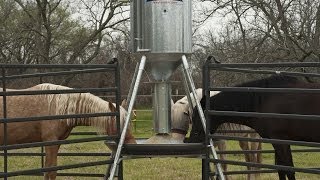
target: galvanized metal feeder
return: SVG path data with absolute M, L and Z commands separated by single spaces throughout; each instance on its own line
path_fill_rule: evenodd
M 198 109 L 202 115 L 202 122 L 205 128 L 205 122 L 203 112 L 199 102 L 195 95 L 195 87 L 190 74 L 187 58 L 192 52 L 192 18 L 191 20 L 192 9 L 191 0 L 131 0 L 131 42 L 132 52 L 136 58 L 142 59 L 137 67 L 133 81 L 128 97 L 129 101 L 128 110 L 128 114 L 115 156 L 109 179 L 113 179 L 120 156 L 123 148 L 125 154 L 134 155 L 170 155 L 203 154 L 204 147 L 203 144 L 164 144 L 167 142 L 161 142 L 161 144 L 127 144 L 123 146 L 124 137 L 130 120 L 131 113 L 137 93 L 138 87 L 141 79 L 142 73 L 145 68 L 151 73 L 154 80 L 153 105 L 153 111 L 154 131 L 159 137 L 168 135 L 171 130 L 171 86 L 169 79 L 173 72 L 182 64 L 186 87 L 187 92 L 192 91 L 194 97 L 197 101 L 197 105 Z M 221 177 L 220 179 L 224 179 L 220 165 L 216 168 Z M 211 147 L 214 157 L 217 157 L 215 150 Z
M 147 69 L 149 69 L 155 81 L 153 97 L 153 109 L 154 129 L 156 133 L 161 134 L 170 133 L 171 127 L 171 84 L 167 81 L 181 63 L 181 57 L 192 53 L 191 5 L 191 1 L 179 1 L 175 0 L 169 1 L 137 1 L 139 0 L 131 2 L 131 35 L 132 39 L 131 43 L 132 51 L 137 58 L 144 56 L 146 56 Z

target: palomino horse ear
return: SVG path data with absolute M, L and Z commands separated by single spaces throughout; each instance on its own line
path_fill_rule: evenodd
M 124 99 L 121 104 L 122 107 L 127 110 L 128 109 L 127 104 L 127 99 Z
M 114 103 L 109 102 L 109 108 L 111 112 L 115 112 L 116 111 L 116 107 L 112 104 Z

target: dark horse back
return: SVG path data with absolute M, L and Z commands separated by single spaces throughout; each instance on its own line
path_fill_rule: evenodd
M 222 92 L 210 98 L 210 109 L 228 111 L 252 112 L 258 111 L 258 108 L 264 100 L 274 93 L 254 92 Z M 286 76 L 279 75 L 275 76 L 272 76 L 268 78 L 251 81 L 240 84 L 234 87 L 249 87 L 270 88 L 281 88 L 286 87 L 290 84 L 295 84 L 300 81 L 296 78 L 291 76 Z M 201 103 L 204 107 L 205 102 L 205 98 L 202 98 Z
M 222 92 L 210 98 L 210 109 L 221 111 L 255 112 L 268 113 L 291 114 L 314 115 L 320 115 L 320 110 L 317 109 L 320 107 L 320 93 L 285 93 L 263 92 Z M 303 120 L 297 119 L 261 118 L 240 117 L 226 116 L 211 116 L 212 129 L 212 132 L 215 132 L 217 126 L 224 122 L 237 123 L 249 126 L 257 131 L 262 136 L 269 138 L 274 138 L 320 142 L 320 134 L 318 133 L 318 127 L 320 127 L 320 121 L 315 120 L 307 122 Z M 267 78 L 256 80 L 237 85 L 235 87 L 247 87 L 270 88 L 300 88 L 313 89 L 320 88 L 319 84 L 306 82 L 294 77 L 278 75 Z M 201 100 L 204 107 L 205 102 L 205 97 Z M 302 127 L 309 130 L 306 132 L 301 130 Z

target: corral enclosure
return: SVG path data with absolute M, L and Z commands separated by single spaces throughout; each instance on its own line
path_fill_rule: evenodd
M 174 158 L 159 158 L 161 159 L 154 158 L 150 159 L 145 159 L 129 160 L 124 162 L 124 177 L 138 179 L 170 178 L 175 177 L 176 173 L 181 173 L 180 177 L 193 177 L 197 180 L 201 174 L 201 166 L 200 161 L 196 159 Z M 93 161 L 101 161 L 101 156 L 108 159 L 110 151 L 106 147 L 103 142 L 91 142 L 82 144 L 77 143 L 73 145 L 62 144 L 59 159 L 59 165 L 67 165 Z M 30 148 L 18 150 L 8 150 L 8 171 L 21 171 L 31 168 L 37 168 L 41 167 L 41 155 L 42 153 L 40 148 Z M 7 88 L 19 88 L 15 85 L 18 83 L 21 84 L 21 88 L 25 88 L 41 82 L 52 82 L 57 83 L 58 77 L 52 78 L 46 77 L 33 77 L 40 75 L 32 73 L 31 69 L 24 75 L 10 73 L 4 77 L 8 78 Z M 294 156 L 294 162 L 296 167 L 301 168 L 314 168 L 318 166 L 318 148 L 307 148 L 308 152 L 304 147 L 293 146 Z M 139 112 L 138 108 L 137 116 L 136 127 L 133 131 L 136 137 L 147 138 L 153 135 L 151 112 Z M 106 164 L 91 168 L 71 169 L 64 171 L 60 171 L 61 175 L 67 175 L 63 178 L 69 179 L 72 175 L 76 175 L 73 179 L 85 179 L 88 177 L 79 177 L 74 173 L 87 173 L 93 176 L 103 176 L 106 170 Z M 269 144 L 263 144 L 263 163 L 272 165 L 274 163 L 273 150 Z M 319 175 L 311 174 L 297 173 L 297 179 L 317 179 Z M 89 85 L 84 87 L 92 90 L 94 94 L 104 96 L 103 87 L 97 88 Z M 234 151 L 238 155 L 227 155 L 231 160 L 244 161 L 243 156 Z M 232 151 L 239 149 L 236 142 L 230 141 L 227 149 Z M 278 176 L 274 173 L 271 174 L 261 174 L 261 179 L 273 179 Z M 79 136 L 71 136 L 70 140 L 75 139 L 93 137 L 92 135 L 84 134 Z M 94 129 L 78 128 L 72 133 L 87 131 L 92 134 Z M 231 166 L 229 171 L 241 170 L 245 170 L 245 167 Z M 237 179 L 245 179 L 245 175 L 232 175 Z M 144 167 L 149 171 L 141 174 L 140 171 Z M 60 72 L 69 74 L 71 71 L 55 71 L 55 73 Z M 21 179 L 28 179 L 29 176 L 15 177 Z M 40 73 L 42 76 L 53 71 L 46 70 L 46 73 Z M 163 176 L 153 175 L 151 173 L 158 174 L 163 171 Z M 172 171 L 167 169 L 172 169 L 173 164 L 177 166 Z M 160 169 L 157 163 L 164 165 Z M 41 174 L 38 173 L 39 179 L 42 179 Z M 36 178 L 38 176 L 32 176 L 30 179 Z M 21 78 L 24 76 L 29 76 L 29 78 Z M 82 81 L 79 76 L 77 81 Z M 22 67 L 26 70 L 26 65 Z M 96 173 L 101 175 L 92 175 Z M 110 73 L 103 72 L 107 74 L 114 74 Z M 99 88 L 102 88 L 100 93 Z M 13 79 L 18 78 L 17 81 Z M 94 70 L 87 70 L 90 71 L 96 71 Z M 149 108 L 147 110 L 153 110 Z
M 120 95 L 127 95 L 135 65 L 138 60 L 132 58 L 127 50 L 128 39 L 114 34 L 108 30 L 119 30 L 128 37 L 127 27 L 122 19 L 113 19 L 108 22 L 99 13 L 109 12 L 109 18 L 115 12 L 124 16 L 128 7 L 121 1 L 82 1 L 85 7 L 80 13 L 87 11 L 94 18 L 85 27 L 81 23 L 69 20 L 67 7 L 52 9 L 49 14 L 41 13 L 52 7 L 60 7 L 60 1 L 52 1 L 42 4 L 40 0 L 32 4 L 27 1 L 17 3 L 6 0 L 0 3 L 1 13 L 0 28 L 1 26 L 0 46 L 1 62 L 8 63 L 38 64 L 45 63 L 61 63 L 55 67 L 64 76 L 59 76 L 47 77 L 46 73 L 51 72 L 50 68 L 39 68 L 35 66 L 4 66 L 2 81 L 5 88 L 26 88 L 42 82 L 49 82 L 82 89 L 81 92 L 91 92 L 106 99 L 119 104 L 122 99 Z M 226 15 L 230 21 L 217 35 L 211 31 L 202 36 L 194 32 L 196 43 L 192 62 L 196 65 L 202 64 L 209 55 L 217 55 L 217 60 L 222 61 L 222 65 L 208 65 L 216 70 L 220 68 L 227 71 L 226 73 L 218 71 L 208 77 L 213 87 L 230 86 L 258 78 L 264 77 L 264 75 L 255 75 L 251 73 L 299 75 L 301 79 L 317 82 L 319 65 L 313 62 L 319 61 L 319 23 L 320 8 L 318 1 L 301 1 L 297 2 L 285 1 L 262 2 L 254 1 L 207 1 L 202 14 L 206 20 L 213 14 Z M 109 152 L 103 142 L 96 144 L 80 144 L 84 141 L 103 141 L 106 137 L 91 137 L 93 129 L 81 128 L 76 130 L 89 132 L 76 136 L 72 136 L 62 147 L 61 155 L 59 163 L 66 168 L 77 166 L 88 166 L 102 164 L 100 169 L 94 167 L 86 171 L 82 169 L 72 169 L 59 172 L 66 176 L 61 178 L 88 179 L 84 176 L 102 178 L 106 172 L 106 165 L 109 161 Z M 141 159 L 124 161 L 124 179 L 177 179 L 176 175 L 184 179 L 201 179 L 201 164 L 199 159 L 174 159 L 164 158 L 159 160 L 153 159 Z M 297 172 L 297 179 L 319 179 L 318 143 L 311 143 L 303 142 L 299 144 L 312 145 L 307 150 L 303 147 L 293 146 L 295 169 L 288 169 L 311 173 L 309 174 Z M 62 63 L 102 63 L 111 58 L 112 51 L 119 51 L 121 74 L 120 79 L 114 81 L 110 80 L 117 75 L 105 73 L 102 66 L 88 65 L 80 68 L 88 67 L 95 74 L 75 75 L 69 70 L 62 70 L 69 66 Z M 26 165 L 32 164 L 31 159 L 36 161 L 34 168 L 39 168 L 43 166 L 43 160 L 32 157 L 44 155 L 39 149 L 35 150 L 36 154 L 31 153 L 32 158 L 28 157 L 20 159 L 24 154 L 10 150 L 6 151 L 6 146 L 2 146 L 3 154 L 3 172 L 25 170 L 30 168 Z M 138 115 L 134 131 L 136 136 L 147 138 L 153 135 L 151 115 L 141 110 Z M 273 151 L 271 145 L 263 144 L 263 163 L 274 165 Z M 198 88 L 202 86 L 202 66 L 191 66 L 196 70 L 193 74 Z M 245 64 L 229 65 L 223 63 L 251 63 L 268 62 L 264 64 L 257 64 L 262 70 L 246 73 L 251 65 Z M 271 68 L 270 62 L 297 62 L 311 62 L 306 64 L 294 63 L 288 67 Z M 142 106 L 149 111 L 152 100 L 142 100 L 138 98 L 136 105 L 138 109 Z M 266 170 L 267 174 L 262 174 L 260 179 L 276 179 L 275 170 Z M 122 89 L 117 91 L 118 95 L 114 92 L 107 92 L 105 87 L 114 86 L 121 81 Z M 240 170 L 246 170 L 245 166 L 230 167 L 231 174 L 244 173 L 248 172 L 233 172 Z M 9 174 L 9 179 L 21 178 L 14 175 L 32 173 L 32 171 L 24 171 Z M 151 87 L 140 88 L 142 95 L 149 96 L 152 92 Z M 227 143 L 231 150 L 236 150 L 238 146 L 234 141 Z M 228 155 L 233 160 L 243 160 L 242 155 Z M 174 72 L 172 81 L 183 81 L 182 77 L 178 78 Z M 175 89 L 182 91 L 182 85 L 176 85 L 171 94 L 175 94 Z M 96 163 L 79 165 L 80 163 L 89 161 L 95 159 Z M 245 179 L 245 175 L 232 175 L 237 179 Z M 228 163 L 243 165 L 249 164 L 228 161 Z M 66 144 L 74 142 L 78 142 L 73 147 Z M 40 171 L 47 171 L 43 170 L 33 170 L 41 177 Z M 20 179 L 36 178 L 28 175 Z M 2 93 L 2 96 L 11 96 L 11 93 Z M 222 138 L 233 139 L 229 137 L 216 136 L 215 138 Z M 305 119 L 319 118 L 311 115 Z M 81 174 L 72 178 L 76 171 Z M 29 153 L 29 148 L 20 151 Z M 114 7 L 115 11 L 104 11 Z M 101 156 L 108 158 L 101 162 Z M 3 123 L 11 119 L 3 118 Z M 244 152 L 224 152 L 239 154 Z M 81 155 L 89 157 L 82 160 Z M 264 143 L 273 141 L 264 139 Z M 82 162 L 73 162 L 74 158 Z M 5 173 L 1 173 L 1 177 L 6 177 Z M 151 169 L 144 172 L 140 169 Z M 92 22 L 92 29 L 88 28 L 90 24 Z M 203 23 L 200 18 L 197 23 Z M 60 23 L 68 20 L 64 25 Z M 224 162 L 217 160 L 211 160 L 217 162 Z M 77 165 L 65 166 L 76 163 Z M 284 73 L 280 71 L 292 71 Z M 268 166 L 274 169 L 278 167 Z M 164 165 L 161 169 L 159 164 Z M 218 29 L 213 27 L 207 29 Z

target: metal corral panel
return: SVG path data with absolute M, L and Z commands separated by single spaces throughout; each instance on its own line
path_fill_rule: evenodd
M 192 52 L 192 42 L 191 6 L 191 0 L 134 0 L 131 4 L 131 23 L 132 43 L 133 53 L 147 50 L 151 53 L 180 53 L 187 54 Z

